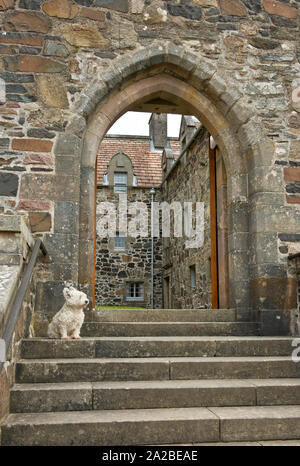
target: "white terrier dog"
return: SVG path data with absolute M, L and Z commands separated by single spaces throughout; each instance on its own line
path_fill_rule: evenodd
M 80 332 L 84 319 L 84 314 L 83 309 L 89 302 L 86 294 L 77 290 L 72 287 L 68 288 L 64 288 L 63 293 L 66 302 L 62 308 L 54 317 L 48 328 L 48 336 L 51 338 L 71 338 L 76 339 L 80 338 Z

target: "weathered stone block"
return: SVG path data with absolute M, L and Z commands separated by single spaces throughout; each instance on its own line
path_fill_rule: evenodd
M 64 24 L 62 31 L 62 37 L 68 42 L 72 45 L 79 47 L 87 47 L 104 48 L 109 44 L 109 40 L 104 37 L 100 32 L 90 26 L 80 25 Z
M 202 10 L 199 6 L 185 5 L 167 2 L 167 9 L 169 13 L 173 16 L 181 16 L 187 19 L 198 20 L 202 19 Z
M 64 201 L 60 201 L 55 203 L 54 218 L 54 231 L 59 233 L 72 234 L 78 234 L 79 224 L 78 225 L 79 219 L 79 206 L 77 203 Z
M 51 203 L 46 201 L 30 200 L 29 200 L 24 199 L 20 200 L 18 205 L 17 208 L 18 210 L 22 210 L 29 211 L 27 210 L 34 211 L 34 210 L 41 211 L 49 211 L 51 208 Z
M 266 277 L 264 278 L 259 278 L 251 280 L 251 293 L 254 308 L 261 309 L 270 309 L 275 310 L 279 309 L 284 310 L 291 310 L 297 308 L 297 281 L 293 278 Z
M 249 235 L 249 242 L 250 246 L 249 253 L 249 262 L 252 264 L 265 264 L 267 263 L 276 264 L 278 260 L 278 256 L 277 245 L 278 238 L 276 233 L 271 233 L 265 232 L 263 233 L 257 233 Z
M 230 254 L 229 259 L 229 276 L 234 277 L 232 276 L 239 277 L 239 280 L 245 280 L 245 282 L 248 278 L 248 268 L 249 256 L 248 251 L 234 251 Z
M 30 83 L 34 82 L 34 76 L 31 74 L 20 74 L 5 72 L 0 72 L 0 78 L 7 82 L 14 83 Z
M 92 5 L 94 1 L 95 0 L 74 0 L 75 2 L 76 3 L 85 7 L 88 7 Z
M 29 215 L 29 220 L 31 228 L 32 233 L 39 232 L 43 232 L 50 231 L 51 229 L 51 215 L 47 212 L 30 212 Z
M 64 234 L 56 233 L 55 235 L 51 234 L 46 234 L 44 242 L 49 255 L 50 262 L 65 263 L 78 263 L 78 236 L 69 234 Z
M 119 50 L 120 49 L 135 49 L 138 41 L 138 35 L 132 22 L 128 20 L 123 19 L 119 22 L 111 21 L 108 23 L 109 27 L 109 37 L 111 37 L 111 42 L 113 49 Z
M 271 171 L 269 167 L 257 167 L 250 171 L 249 172 L 249 194 L 251 195 L 258 192 L 282 192 L 282 169 L 277 167 L 273 167 Z
M 26 154 L 24 161 L 24 165 L 44 165 L 50 167 L 54 166 L 54 161 L 52 156 L 47 154 L 33 153 L 28 153 L 30 154 Z
M 145 8 L 143 17 L 144 21 L 148 24 L 162 24 L 167 22 L 167 10 L 165 10 L 163 2 L 160 0 L 155 0 L 155 1 Z
M 120 11 L 126 13 L 129 11 L 129 5 L 128 0 L 95 0 L 95 6 L 101 7 L 114 10 Z
M 51 24 L 50 20 L 47 17 L 40 13 L 34 12 L 28 12 L 14 11 L 6 15 L 4 19 L 4 26 L 5 30 L 10 31 L 22 31 L 33 32 L 46 33 L 50 30 Z
M 245 202 L 234 202 L 229 207 L 229 231 L 233 232 L 242 233 L 247 233 L 249 228 L 248 223 L 248 204 Z
M 214 100 L 218 100 L 221 95 L 226 91 L 226 83 L 222 77 L 218 74 L 216 72 L 211 78 L 205 85 L 205 89 L 209 96 L 210 97 Z
M 23 9 L 36 10 L 40 10 L 41 5 L 41 1 L 39 0 L 20 0 L 19 7 L 19 8 Z
M 284 177 L 285 181 L 291 181 L 300 182 L 300 168 L 298 168 L 292 167 L 294 168 L 288 167 L 290 168 L 285 167 L 284 170 Z
M 9 57 L 4 57 L 5 68 L 9 71 L 37 72 L 38 73 L 59 73 L 65 70 L 66 65 L 58 62 L 54 60 L 38 56 L 31 56 L 27 56 Z
M 3 55 L 14 55 L 18 53 L 18 48 L 16 46 L 6 45 L 0 45 L 0 54 Z
M 49 16 L 56 17 L 64 19 L 72 19 L 78 15 L 79 9 L 77 5 L 72 4 L 72 0 L 52 0 L 45 2 L 42 6 L 42 10 Z
M 98 28 L 102 27 L 100 23 L 105 21 L 105 14 L 103 11 L 99 11 L 91 8 L 85 8 L 85 7 L 81 9 L 80 14 L 81 17 L 96 21 L 98 21 L 98 25 L 97 23 Z
M 241 1 L 237 0 L 220 0 L 220 4 L 221 12 L 226 15 L 235 16 L 243 16 L 247 15 L 248 11 L 247 10 Z
M 141 14 L 143 12 L 144 4 L 144 0 L 132 0 L 131 12 L 134 14 Z
M 218 1 L 216 0 L 193 0 L 193 4 L 194 3 L 199 6 L 214 7 L 218 8 Z
M 12 144 L 13 151 L 14 150 L 24 151 L 41 152 L 51 152 L 53 144 L 53 142 L 45 140 L 32 139 L 28 139 L 22 138 L 20 139 L 13 139 Z
M 57 75 L 53 76 L 42 75 L 38 75 L 36 78 L 38 88 L 41 99 L 46 105 L 50 107 L 61 108 L 68 108 L 69 104 L 66 91 L 65 92 L 64 83 L 62 77 Z
M 9 144 L 10 140 L 7 138 L 0 138 L 0 149 L 3 150 L 8 150 L 9 148 Z
M 6 97 L 8 101 L 17 102 L 21 102 L 25 103 L 36 102 L 37 100 L 37 98 L 35 96 L 15 94 L 6 94 Z
M 14 0 L 0 0 L 0 11 L 1 11 L 14 8 Z
M 57 139 L 55 144 L 54 151 L 56 155 L 70 155 L 77 156 L 80 154 L 81 144 L 81 140 L 76 136 L 72 134 L 67 133 L 65 134 L 60 134 Z
M 79 115 L 75 115 L 69 122 L 66 129 L 66 132 L 75 134 L 79 136 L 80 137 L 82 136 L 86 128 L 86 122 L 85 118 L 84 118 Z
M 55 137 L 55 133 L 49 131 L 43 128 L 30 128 L 32 129 L 28 129 L 27 133 L 28 137 L 39 138 L 53 139 Z
M 296 19 L 298 15 L 297 10 L 289 5 L 284 3 L 272 0 L 262 0 L 262 4 L 264 8 L 268 13 L 272 15 L 276 15 L 291 19 Z
M 43 37 L 30 33 L 24 34 L 26 33 L 18 33 L 8 32 L 4 35 L 0 35 L 0 43 L 11 43 L 22 44 L 32 46 L 42 46 L 43 42 Z
M 252 46 L 258 49 L 263 49 L 265 50 L 274 49 L 280 46 L 280 42 L 275 41 L 271 39 L 265 38 L 258 36 L 257 36 L 250 39 L 249 42 Z
M 49 56 L 54 56 L 66 58 L 69 54 L 69 52 L 67 48 L 61 43 L 57 41 L 53 40 L 45 40 L 44 44 L 43 53 L 44 55 Z
M 16 174 L 0 172 L 0 196 L 3 196 L 14 197 L 17 195 L 19 182 L 19 178 Z
M 297 230 L 300 220 L 300 213 L 295 209 L 281 205 L 273 205 L 261 205 L 256 208 L 250 212 L 249 226 L 251 231 L 254 232 L 274 231 L 275 232 L 287 233 Z
M 292 234 L 286 233 L 280 233 L 278 236 L 281 241 L 288 242 L 300 242 L 300 234 L 296 233 L 290 233 Z
M 55 170 L 56 169 L 57 174 L 71 175 L 75 175 L 79 176 L 80 170 L 80 166 L 78 158 L 78 156 L 60 155 L 56 158 Z
M 78 199 L 79 190 L 78 179 L 72 176 L 62 175 L 51 175 L 37 174 L 33 175 L 25 174 L 22 177 L 20 192 L 20 198 L 24 199 L 33 200 L 39 199 L 40 201 L 61 200 L 72 200 Z

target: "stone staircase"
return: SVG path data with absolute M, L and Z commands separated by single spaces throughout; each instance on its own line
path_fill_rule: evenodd
M 292 337 L 260 337 L 255 323 L 235 322 L 235 313 L 231 310 L 139 310 L 127 311 L 111 310 L 87 313 L 81 340 L 52 340 L 44 338 L 22 340 L 22 358 L 17 365 L 15 385 L 11 391 L 11 413 L 2 427 L 2 445 L 138 445 L 237 442 L 255 442 L 273 440 L 300 439 L 300 364 L 292 361 Z

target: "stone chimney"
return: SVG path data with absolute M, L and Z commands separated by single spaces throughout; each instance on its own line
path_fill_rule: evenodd
M 162 166 L 163 178 L 167 174 L 173 165 L 175 161 L 175 157 L 173 152 L 172 149 L 168 148 L 166 148 L 163 150 L 162 157 Z
M 162 150 L 167 146 L 167 114 L 157 114 L 153 113 L 150 118 L 149 123 L 149 136 L 153 143 L 154 148 Z

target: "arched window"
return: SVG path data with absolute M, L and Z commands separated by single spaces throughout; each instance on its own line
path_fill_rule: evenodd
M 107 178 L 109 186 L 114 186 L 114 192 L 119 193 L 127 193 L 127 187 L 137 186 L 137 181 L 135 176 L 133 173 L 133 165 L 130 157 L 121 151 L 113 156 L 109 162 Z

